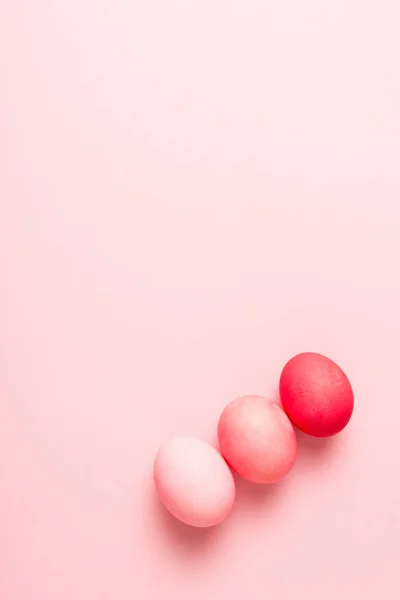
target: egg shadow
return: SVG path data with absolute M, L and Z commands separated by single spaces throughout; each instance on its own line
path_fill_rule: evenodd
M 294 470 L 301 473 L 307 470 L 308 474 L 311 470 L 319 475 L 326 469 L 330 469 L 335 468 L 335 464 L 342 459 L 346 446 L 346 435 L 343 433 L 327 438 L 318 438 L 310 436 L 296 429 L 298 445 L 296 464 L 295 463 Z
M 152 515 L 157 525 L 157 529 L 171 547 L 174 553 L 186 556 L 196 554 L 202 554 L 208 551 L 220 538 L 223 533 L 225 527 L 225 523 L 219 524 L 215 526 L 202 528 L 188 525 L 176 519 L 164 506 L 159 499 L 155 489 L 151 490 Z
M 278 509 L 287 489 L 291 484 L 291 477 L 289 476 L 276 483 L 266 484 L 260 484 L 251 482 L 234 473 L 236 488 L 236 498 L 234 512 L 238 511 L 244 514 L 251 514 L 255 512 L 267 510 L 267 514 L 271 514 Z
M 270 484 L 261 484 L 253 483 L 244 479 L 235 473 L 233 473 L 236 485 L 236 499 L 234 511 L 244 512 L 266 511 L 266 514 L 272 515 L 279 511 L 282 504 L 286 503 L 298 485 L 298 476 L 302 477 L 306 471 L 308 475 L 312 469 L 319 477 L 325 469 L 334 466 L 336 461 L 343 452 L 346 436 L 341 434 L 327 438 L 316 438 L 308 435 L 296 429 L 296 434 L 298 445 L 296 461 L 290 473 L 278 482 Z
M 339 435 L 323 438 L 315 437 L 308 435 L 297 429 L 296 430 L 298 446 L 298 453 L 312 456 L 316 455 L 321 456 L 330 455 L 336 451 L 339 447 L 340 442 L 343 440 L 343 436 Z

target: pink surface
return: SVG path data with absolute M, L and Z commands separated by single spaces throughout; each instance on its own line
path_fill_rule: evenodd
M 2 266 L 0 370 L 1 600 L 211 599 L 276 598 L 393 600 L 399 597 L 400 482 L 399 415 L 400 109 L 400 4 L 394 0 L 375 2 L 308 0 L 260 1 L 96 0 L 3 0 L 0 4 L 0 66 L 1 262 Z M 276 395 L 280 371 L 288 358 L 305 350 L 319 351 L 340 363 L 354 386 L 357 407 L 348 428 L 335 439 L 320 441 L 299 437 L 298 463 L 282 483 L 264 490 L 239 481 L 233 517 L 211 532 L 194 532 L 176 523 L 161 510 L 153 488 L 152 463 L 159 444 L 177 433 L 215 439 L 217 418 L 229 400 L 247 393 Z

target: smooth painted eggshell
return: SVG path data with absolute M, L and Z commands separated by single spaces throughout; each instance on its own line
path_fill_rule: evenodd
M 159 449 L 154 464 L 154 479 L 161 501 L 173 516 L 186 524 L 197 527 L 210 527 L 223 521 L 231 512 L 235 497 L 235 485 L 232 473 L 222 456 L 213 446 L 201 440 L 191 437 L 177 437 L 168 442 Z
M 346 375 L 340 367 L 330 359 L 318 353 L 304 353 L 293 357 L 285 366 L 280 377 L 280 393 L 283 407 L 292 421 L 299 429 L 308 434 L 317 437 L 328 437 L 339 433 L 347 424 L 352 416 L 354 404 L 354 397 L 352 387 Z
M 222 454 L 233 469 L 244 478 L 256 483 L 274 483 L 283 478 L 290 470 L 295 462 L 297 447 L 297 439 L 291 422 L 282 410 L 273 402 L 261 396 L 247 396 L 237 399 L 230 403 L 224 410 L 220 418 L 218 426 L 218 436 Z

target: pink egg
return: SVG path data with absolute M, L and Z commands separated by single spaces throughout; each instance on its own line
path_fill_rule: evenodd
M 280 378 L 280 392 L 283 408 L 296 426 L 304 432 L 315 437 L 327 437 L 338 433 L 346 426 L 352 415 L 354 404 L 354 399 L 352 387 L 346 375 L 340 367 L 330 359 L 320 354 L 308 352 L 300 354 L 294 357 L 285 365 Z
M 211 445 L 201 440 L 190 437 L 176 437 L 160 448 L 155 459 L 154 470 L 154 479 L 161 501 L 174 517 L 187 524 L 197 527 L 210 527 L 223 521 L 231 512 L 235 497 L 235 485 L 233 476 L 227 464 L 218 451 Z
M 263 397 L 257 396 L 245 396 L 230 403 L 224 410 L 220 418 L 218 428 L 218 434 L 221 451 L 226 460 L 235 471 L 244 478 L 256 483 L 273 483 L 284 477 L 290 470 L 295 462 L 297 447 L 296 436 L 291 422 L 282 410 L 273 402 Z

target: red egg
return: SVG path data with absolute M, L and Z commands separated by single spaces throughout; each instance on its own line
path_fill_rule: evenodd
M 352 387 L 346 375 L 340 367 L 330 359 L 317 353 L 304 353 L 293 357 L 285 366 L 280 377 L 280 392 L 283 408 L 291 420 L 299 429 L 308 434 L 317 437 L 327 437 L 337 434 L 347 425 L 353 412 L 354 398 Z

